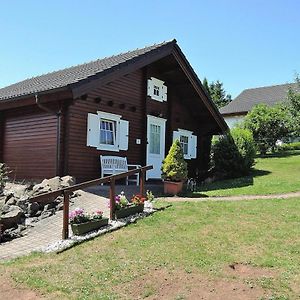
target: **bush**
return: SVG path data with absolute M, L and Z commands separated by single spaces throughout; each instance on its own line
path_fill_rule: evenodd
M 224 174 L 227 177 L 237 177 L 249 174 L 251 169 L 254 164 L 254 159 L 256 151 L 254 140 L 252 135 L 250 131 L 246 129 L 234 128 L 231 132 L 221 137 L 213 142 L 212 149 L 212 160 L 214 171 Z
M 187 163 L 185 162 L 184 157 L 183 151 L 180 143 L 178 139 L 176 139 L 171 146 L 167 156 L 166 157 L 163 161 L 162 168 L 161 167 L 162 173 L 162 178 L 166 180 L 175 181 L 183 181 L 187 179 L 188 172 L 187 167 Z
M 0 195 L 1 195 L 5 186 L 7 179 L 8 181 L 8 176 L 9 172 L 7 167 L 4 163 L 0 163 Z
M 295 143 L 284 144 L 278 147 L 278 150 L 281 151 L 297 150 L 300 150 L 300 142 L 293 142 Z
M 289 120 L 288 115 L 285 108 L 281 105 L 276 105 L 271 107 L 264 104 L 258 104 L 247 114 L 242 125 L 244 128 L 249 129 L 252 133 L 256 144 L 260 153 L 265 155 L 268 150 L 274 151 L 276 147 L 276 141 L 288 136 L 289 130 Z

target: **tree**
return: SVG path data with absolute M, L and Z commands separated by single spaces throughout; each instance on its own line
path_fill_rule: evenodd
M 250 171 L 254 164 L 254 159 L 256 151 L 255 146 L 254 140 L 252 134 L 249 130 L 240 128 L 234 128 L 229 132 L 215 140 L 212 147 L 212 161 L 215 171 L 219 173 L 225 173 L 225 176 L 231 178 L 237 177 L 249 174 Z
M 218 108 L 220 108 L 226 105 L 232 100 L 230 94 L 226 94 L 226 92 L 223 87 L 223 83 L 218 80 L 215 82 L 211 82 L 210 85 L 205 77 L 202 84 L 207 91 L 213 101 Z
M 289 89 L 287 97 L 287 101 L 285 103 L 285 108 L 289 117 L 289 121 L 290 136 L 295 137 L 299 137 L 300 135 L 300 93 L 295 91 L 296 90 Z M 299 87 L 299 92 L 300 90 L 300 80 L 297 74 L 296 79 L 296 80 L 295 80 Z
M 274 151 L 275 147 L 276 141 L 283 138 L 287 136 L 289 131 L 289 122 L 288 115 L 284 106 L 279 104 L 271 107 L 264 104 L 257 104 L 247 115 L 242 123 L 242 127 L 249 129 L 252 133 L 256 144 L 261 154 L 265 154 L 269 150 Z
M 187 179 L 188 172 L 187 168 L 187 164 L 184 159 L 184 156 L 182 148 L 180 143 L 178 139 L 176 139 L 171 146 L 167 156 L 166 157 L 163 161 L 162 168 L 161 167 L 162 173 L 162 178 L 166 180 L 175 181 L 182 181 L 186 179 Z

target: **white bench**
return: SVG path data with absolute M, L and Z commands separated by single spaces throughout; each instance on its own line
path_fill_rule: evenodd
M 125 157 L 113 156 L 104 156 L 100 155 L 101 173 L 101 179 L 105 175 L 113 175 L 129 171 L 131 169 L 141 168 L 141 165 L 128 164 L 127 162 L 127 158 Z M 139 186 L 139 173 L 134 174 L 129 177 L 126 177 L 126 184 L 127 186 L 129 182 L 135 182 L 137 186 L 138 184 Z

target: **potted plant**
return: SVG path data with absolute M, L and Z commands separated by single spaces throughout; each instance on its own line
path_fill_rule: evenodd
M 166 158 L 163 161 L 161 171 L 162 169 L 162 177 L 164 180 L 164 193 L 167 194 L 176 195 L 182 191 L 183 184 L 186 180 L 188 175 L 187 164 L 184 159 L 184 154 L 180 143 L 177 138 L 173 143 Z
M 120 218 L 124 218 L 130 215 L 143 212 L 144 208 L 144 203 L 147 199 L 141 195 L 138 194 L 133 196 L 130 201 L 125 196 L 124 192 L 120 192 L 122 193 L 118 195 L 115 198 L 116 205 L 115 208 L 116 208 L 115 213 L 117 219 Z
M 93 213 L 94 214 L 86 214 L 82 208 L 77 208 L 69 214 L 69 221 L 74 235 L 82 235 L 88 232 L 99 229 L 103 226 L 108 225 L 108 218 L 104 218 L 103 216 L 103 212 L 99 210 Z

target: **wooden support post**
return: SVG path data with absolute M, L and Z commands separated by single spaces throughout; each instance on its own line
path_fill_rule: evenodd
M 141 170 L 140 171 L 140 194 L 143 196 L 145 196 L 145 170 L 143 169 Z
M 69 237 L 69 198 L 70 194 L 68 192 L 64 191 L 63 208 L 63 226 L 62 235 L 62 239 L 68 239 Z
M 114 178 L 110 180 L 110 191 L 109 195 L 110 199 L 110 219 L 113 220 L 115 219 L 115 180 Z

